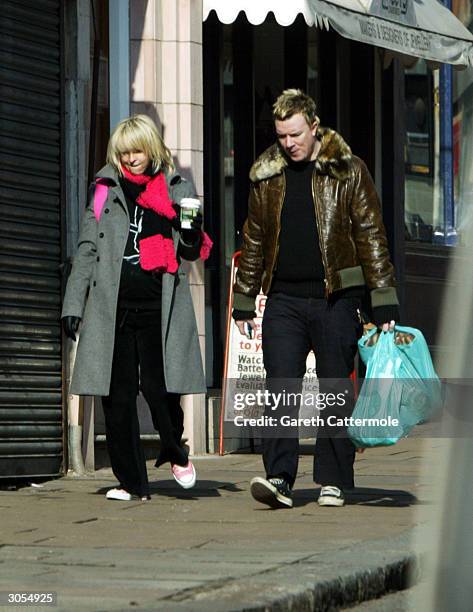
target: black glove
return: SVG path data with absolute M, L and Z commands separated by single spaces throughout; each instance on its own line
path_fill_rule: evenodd
M 234 309 L 233 308 L 232 317 L 235 321 L 244 320 L 251 320 L 255 318 L 256 316 L 256 312 L 254 311 L 250 311 Z
M 192 230 L 200 232 L 202 227 L 203 221 L 203 217 L 201 212 L 197 212 L 193 219 L 192 218 L 191 226 Z
M 372 309 L 373 313 L 372 321 L 380 328 L 384 323 L 390 323 L 391 320 L 393 320 L 397 323 L 399 323 L 400 315 L 399 310 L 399 306 L 395 305 L 387 305 L 383 306 L 377 306 Z
M 62 318 L 62 324 L 64 332 L 66 336 L 76 342 L 76 333 L 78 329 L 81 319 L 80 317 L 72 316 L 66 316 Z
M 171 220 L 171 224 L 174 230 L 179 231 L 181 230 L 180 213 L 180 207 L 178 204 L 174 203 L 173 202 L 172 206 L 176 214 Z
M 197 243 L 200 238 L 202 225 L 203 223 L 203 216 L 199 211 L 194 217 L 191 222 L 191 229 L 181 229 L 182 238 L 185 243 L 189 245 L 193 245 Z

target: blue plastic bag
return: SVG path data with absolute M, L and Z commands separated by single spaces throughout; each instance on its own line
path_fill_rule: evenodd
M 357 447 L 369 447 L 395 444 L 400 438 L 406 436 L 415 425 L 428 420 L 434 415 L 441 403 L 441 385 L 433 365 L 426 341 L 419 329 L 397 326 L 393 332 L 381 332 L 376 343 L 372 345 L 372 337 L 378 331 L 375 327 L 358 341 L 359 353 L 367 367 L 366 376 L 354 409 L 348 431 L 348 435 Z M 411 335 L 414 339 L 408 344 L 395 344 L 395 332 L 403 332 Z

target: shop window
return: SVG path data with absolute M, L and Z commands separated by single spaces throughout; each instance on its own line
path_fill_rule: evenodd
M 224 255 L 226 266 L 230 267 L 232 254 L 240 247 L 242 225 L 246 217 L 246 209 L 249 185 L 248 174 L 253 160 L 275 141 L 274 123 L 272 116 L 272 104 L 285 87 L 299 87 L 307 91 L 318 100 L 319 79 L 318 32 L 316 28 L 308 28 L 300 14 L 291 26 L 283 27 L 276 22 L 273 14 L 269 13 L 265 21 L 260 26 L 251 26 L 242 13 L 232 25 L 222 25 L 223 53 L 222 63 L 223 105 L 223 164 L 224 198 L 220 213 L 224 220 Z
M 473 220 L 473 69 L 457 70 L 447 66 L 432 72 L 423 61 L 419 61 L 413 68 L 406 70 L 406 156 L 405 211 L 406 235 L 409 240 L 447 245 L 463 244 L 466 231 Z M 473 0 L 454 0 L 452 10 L 468 29 L 473 33 Z
M 453 168 L 455 211 L 455 225 L 459 244 L 463 242 L 464 234 L 473 222 L 473 68 L 453 72 Z M 468 29 L 473 33 L 473 1 L 467 0 L 456 0 L 453 4 L 452 10 Z
M 272 106 L 274 101 L 284 88 L 285 84 L 285 76 L 284 71 L 285 63 L 284 28 L 277 23 L 274 17 L 270 14 L 262 25 L 254 30 L 254 51 L 255 63 L 254 67 L 255 131 L 255 149 L 256 157 L 274 142 L 274 124 L 272 116 Z
M 434 102 L 434 76 L 424 61 L 420 60 L 411 68 L 405 70 L 405 102 L 406 124 L 405 161 L 405 213 L 406 235 L 409 240 L 432 243 L 436 229 L 442 225 L 443 213 L 439 183 L 438 154 L 436 157 L 436 146 L 438 146 L 438 109 Z
M 226 306 L 231 259 L 235 251 L 240 248 L 242 227 L 247 215 L 250 168 L 256 157 L 275 141 L 274 126 L 272 116 L 272 104 L 285 87 L 298 87 L 306 90 L 320 103 L 319 31 L 315 28 L 308 28 L 302 16 L 298 17 L 291 26 L 284 27 L 278 24 L 271 13 L 262 25 L 252 26 L 242 11 L 233 24 L 223 25 L 211 14 L 204 24 L 203 34 L 204 50 L 204 132 L 205 136 L 204 155 L 204 170 L 206 213 L 206 225 L 217 232 L 218 255 L 214 250 L 212 262 L 217 262 L 212 269 L 207 265 L 207 288 L 211 284 L 212 305 L 219 303 L 218 314 L 213 313 L 212 331 L 207 331 L 208 346 L 212 345 L 213 358 L 212 381 L 220 380 L 222 362 L 220 349 L 226 316 Z
M 320 80 L 319 49 L 319 30 L 314 27 L 307 29 L 307 92 L 316 102 L 318 110 L 322 107 Z
M 461 73 L 454 74 L 454 100 L 453 137 L 454 145 L 453 149 L 454 159 L 455 214 L 456 227 L 460 242 L 464 233 L 473 221 L 473 69 L 468 69 Z

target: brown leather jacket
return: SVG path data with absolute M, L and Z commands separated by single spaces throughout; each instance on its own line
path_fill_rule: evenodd
M 321 142 L 321 148 L 315 164 L 312 188 L 320 245 L 325 273 L 326 296 L 352 286 L 367 285 L 371 292 L 372 307 L 398 305 L 395 287 L 394 270 L 389 258 L 387 242 L 379 201 L 373 181 L 364 162 L 353 154 L 339 134 L 327 128 L 319 128 L 318 135 Z M 250 174 L 251 185 L 248 216 L 243 229 L 243 245 L 234 290 L 234 309 L 254 311 L 254 301 L 261 288 L 265 294 L 269 292 L 278 255 L 281 212 L 284 200 L 286 183 L 284 169 L 288 161 L 276 143 L 264 152 L 253 165 Z

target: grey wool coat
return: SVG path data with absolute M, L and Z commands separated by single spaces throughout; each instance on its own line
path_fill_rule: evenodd
M 118 181 L 117 175 L 112 166 L 107 165 L 97 173 L 97 178 L 106 179 L 109 186 L 107 197 L 98 223 L 93 210 L 93 188 L 81 224 L 78 247 L 67 284 L 61 317 L 70 316 L 80 317 L 82 321 L 70 393 L 80 395 L 109 395 L 118 297 L 122 260 L 128 236 L 130 221 L 124 195 Z M 176 274 L 164 273 L 162 281 L 162 307 L 161 312 L 164 371 L 167 392 L 183 394 L 200 393 L 206 390 L 195 315 L 186 273 L 180 264 Z M 175 173 L 166 177 L 171 200 L 179 204 L 181 198 L 194 196 L 191 185 Z M 174 246 L 176 250 L 180 239 L 180 233 L 173 230 Z

